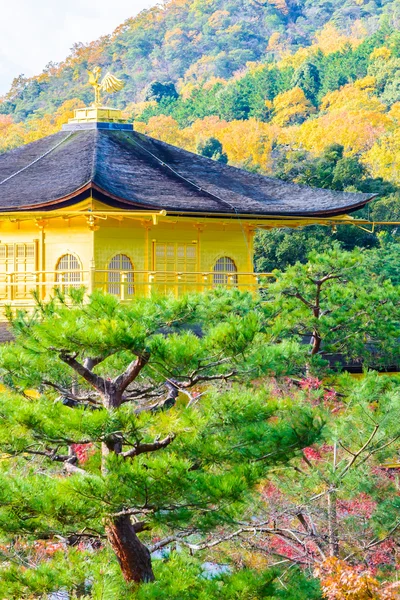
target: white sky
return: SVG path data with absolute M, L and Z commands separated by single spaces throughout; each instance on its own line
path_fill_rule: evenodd
M 66 58 L 74 42 L 90 42 L 103 35 L 110 33 L 126 19 L 135 15 L 144 9 L 157 4 L 157 0 L 0 0 L 0 95 L 8 91 L 12 79 L 20 74 L 28 76 L 39 74 L 50 61 L 59 62 Z

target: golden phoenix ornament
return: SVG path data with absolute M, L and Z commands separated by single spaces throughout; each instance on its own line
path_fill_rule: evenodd
M 114 93 L 122 90 L 124 86 L 124 82 L 108 71 L 100 83 L 101 68 L 97 66 L 92 71 L 88 70 L 89 78 L 89 84 L 94 87 L 95 95 L 95 99 L 94 106 L 101 107 L 101 92 Z

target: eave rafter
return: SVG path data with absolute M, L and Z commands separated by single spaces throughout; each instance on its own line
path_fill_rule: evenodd
M 369 233 L 373 233 L 376 226 L 400 226 L 400 221 L 377 221 L 366 219 L 356 219 L 348 215 L 329 217 L 322 217 L 280 216 L 274 215 L 262 217 L 255 215 L 243 215 L 239 214 L 229 215 L 223 213 L 210 216 L 202 215 L 198 213 L 171 213 L 164 210 L 153 211 L 101 210 L 89 208 L 78 210 L 70 210 L 62 209 L 47 211 L 5 212 L 0 213 L 0 221 L 14 222 L 19 221 L 33 221 L 40 224 L 47 223 L 52 219 L 73 219 L 77 218 L 105 220 L 111 218 L 121 221 L 125 219 L 142 221 L 147 220 L 155 226 L 160 220 L 181 219 L 185 220 L 194 218 L 199 225 L 217 219 L 222 219 L 232 222 L 236 221 L 250 226 L 256 229 L 272 229 L 280 227 L 296 228 L 314 225 L 333 227 L 340 225 L 351 225 L 365 230 Z

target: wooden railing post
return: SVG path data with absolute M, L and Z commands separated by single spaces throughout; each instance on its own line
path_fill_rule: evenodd
M 126 296 L 126 288 L 127 274 L 124 272 L 122 272 L 121 275 L 120 293 L 120 297 L 121 301 L 124 301 Z
M 147 273 L 148 277 L 148 286 L 147 297 L 150 297 L 152 294 L 153 287 L 155 276 L 153 272 L 149 272 Z
M 13 300 L 14 298 L 13 282 L 12 273 L 8 274 L 7 275 L 7 283 L 8 285 L 7 296 L 9 300 Z
M 88 294 L 92 294 L 95 289 L 96 282 L 95 280 L 96 274 L 95 267 L 95 263 L 94 259 L 91 259 L 90 264 L 89 276 L 88 287 Z

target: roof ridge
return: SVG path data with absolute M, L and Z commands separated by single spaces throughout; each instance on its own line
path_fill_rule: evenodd
M 169 170 L 176 176 L 181 179 L 186 183 L 196 188 L 197 191 L 206 193 L 208 195 L 218 203 L 222 204 L 233 210 L 237 214 L 237 208 L 227 201 L 221 198 L 215 194 L 200 186 L 193 181 L 187 178 L 177 171 L 170 165 L 165 161 L 161 159 L 154 154 L 146 148 L 135 139 L 135 135 L 132 135 L 133 142 L 137 144 L 140 148 L 146 152 L 155 159 L 161 166 L 165 167 Z M 133 134 L 138 133 L 134 131 Z
M 26 170 L 41 160 L 52 152 L 68 139 L 71 137 L 72 133 L 71 131 L 69 134 L 53 147 L 40 156 L 30 163 L 9 176 L 4 179 L 5 180 L 0 181 L 0 185 L 4 184 L 5 183 L 22 172 Z
M 97 159 L 98 149 L 99 134 L 99 130 L 95 130 L 94 140 L 93 147 L 92 163 L 90 177 L 89 181 L 94 182 L 97 169 L 97 165 L 98 161 Z

